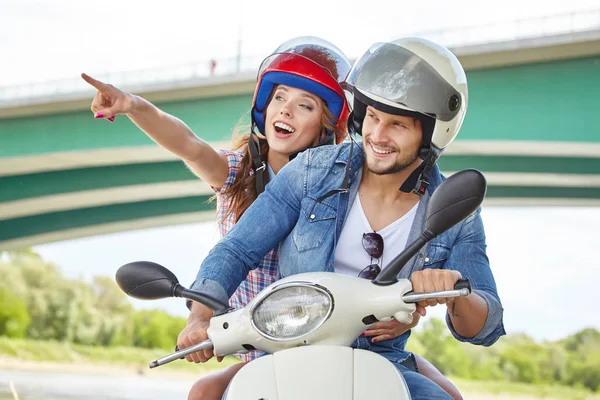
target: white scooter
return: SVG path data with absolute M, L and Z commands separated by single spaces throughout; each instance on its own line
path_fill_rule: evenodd
M 258 349 L 270 353 L 249 363 L 236 374 L 229 386 L 225 400 L 373 400 L 410 399 L 409 391 L 399 371 L 385 358 L 373 352 L 350 347 L 354 340 L 373 323 L 394 319 L 409 324 L 418 301 L 436 298 L 466 296 L 471 292 L 468 280 L 459 281 L 454 290 L 429 293 L 413 293 L 411 282 L 406 279 L 397 279 L 400 269 L 429 241 L 467 217 L 480 206 L 486 191 L 486 180 L 477 170 L 465 170 L 451 176 L 440 185 L 430 199 L 425 232 L 392 261 L 373 281 L 327 272 L 298 274 L 279 280 L 266 288 L 242 309 L 231 311 L 228 305 L 206 295 L 183 287 L 169 270 L 152 262 L 135 262 L 124 265 L 117 272 L 116 279 L 121 289 L 131 297 L 143 299 L 156 299 L 168 297 L 182 297 L 200 302 L 213 310 L 215 314 L 207 331 L 209 339 L 197 345 L 179 351 L 150 363 L 151 369 L 197 351 L 213 348 L 215 355 L 222 356 Z

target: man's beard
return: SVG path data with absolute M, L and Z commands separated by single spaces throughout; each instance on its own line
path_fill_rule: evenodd
M 376 169 L 371 166 L 368 159 L 369 155 L 366 155 L 367 159 L 367 167 L 369 171 L 377 175 L 384 175 L 397 173 L 402 171 L 414 164 L 418 157 L 418 150 L 411 153 L 400 153 L 400 157 L 396 161 L 395 163 L 387 167 Z

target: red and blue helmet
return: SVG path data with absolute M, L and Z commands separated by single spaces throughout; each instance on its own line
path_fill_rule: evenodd
M 281 84 L 307 91 L 320 97 L 337 120 L 337 126 L 343 129 L 349 114 L 348 104 L 341 84 L 351 69 L 351 63 L 341 51 L 332 44 L 320 38 L 309 36 L 305 36 L 292 39 L 282 44 L 268 57 L 264 59 L 259 69 L 252 107 L 252 120 L 260 132 L 264 134 L 265 128 L 264 113 L 273 90 L 276 86 Z M 345 138 L 337 136 L 335 141 L 339 143 Z

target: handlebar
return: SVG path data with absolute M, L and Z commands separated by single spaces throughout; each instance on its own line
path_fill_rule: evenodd
M 453 290 L 421 293 L 407 292 L 403 297 L 403 301 L 406 303 L 415 303 L 424 300 L 439 298 L 461 297 L 468 296 L 471 292 L 471 286 L 468 279 L 460 279 L 455 285 Z M 213 348 L 213 343 L 211 339 L 208 339 L 200 343 L 182 350 L 176 349 L 176 351 L 166 356 L 151 362 L 149 365 L 150 368 L 154 368 L 182 358 L 192 353 Z
M 468 296 L 472 291 L 469 279 L 461 279 L 454 285 L 454 290 L 433 292 L 417 293 L 412 292 L 407 292 L 403 297 L 403 301 L 406 303 L 414 303 L 425 300 L 439 298 L 464 297 Z
M 161 358 L 151 362 L 149 365 L 150 368 L 154 368 L 168 363 L 175 360 L 182 358 L 189 354 L 199 351 L 201 351 L 213 348 L 213 343 L 211 339 L 208 339 L 200 343 L 182 350 L 179 350 L 173 353 Z

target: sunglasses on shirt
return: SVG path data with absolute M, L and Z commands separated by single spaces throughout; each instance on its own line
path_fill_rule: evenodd
M 382 236 L 374 231 L 369 233 L 364 233 L 362 239 L 362 246 L 371 258 L 371 263 L 359 273 L 358 277 L 371 280 L 375 279 L 381 271 L 380 263 L 384 248 L 384 242 Z M 378 262 L 372 263 L 374 258 Z

